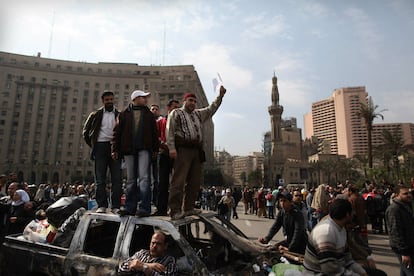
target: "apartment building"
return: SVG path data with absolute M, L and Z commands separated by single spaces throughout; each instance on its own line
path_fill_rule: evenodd
M 324 154 L 339 154 L 349 157 L 366 152 L 367 138 L 366 130 L 364 124 L 364 120 L 357 115 L 360 108 L 360 103 L 366 103 L 368 94 L 363 86 L 360 87 L 351 87 L 335 89 L 331 97 L 312 104 L 312 110 L 311 115 L 307 114 L 304 118 L 306 139 L 314 135 L 325 142 Z M 329 149 L 325 148 L 329 145 Z

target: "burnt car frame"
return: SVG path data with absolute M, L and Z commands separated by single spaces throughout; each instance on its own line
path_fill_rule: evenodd
M 148 249 L 151 237 L 154 231 L 160 230 L 169 234 L 168 253 L 176 258 L 180 275 L 261 275 L 265 272 L 261 270 L 262 262 L 273 263 L 279 262 L 280 254 L 275 251 L 250 240 L 234 225 L 211 212 L 204 212 L 198 215 L 189 216 L 179 220 L 172 220 L 167 217 L 149 217 L 141 218 L 130 216 L 121 217 L 117 215 L 87 212 L 82 218 L 74 234 L 69 247 L 65 248 L 54 245 L 28 242 L 20 237 L 12 236 L 6 237 L 2 250 L 1 271 L 7 271 L 7 275 L 117 275 L 117 270 L 119 263 L 141 249 Z

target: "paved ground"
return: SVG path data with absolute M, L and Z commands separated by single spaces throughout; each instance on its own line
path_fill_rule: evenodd
M 373 256 L 378 268 L 386 272 L 389 276 L 399 275 L 399 266 L 397 258 L 391 250 L 389 246 L 388 235 L 369 234 L 369 244 L 373 251 Z M 270 228 L 274 221 L 264 218 L 259 218 L 254 215 L 245 215 L 240 203 L 239 206 L 239 220 L 232 219 L 232 223 L 242 230 L 249 238 L 249 239 L 256 240 L 260 237 L 265 236 Z M 272 240 L 274 243 L 283 239 L 282 231 L 279 231 Z

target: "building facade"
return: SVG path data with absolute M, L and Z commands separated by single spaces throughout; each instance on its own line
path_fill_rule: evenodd
M 264 172 L 265 178 L 265 184 L 269 187 L 276 187 L 281 183 L 288 183 L 292 182 L 296 183 L 301 182 L 301 177 L 299 172 L 302 165 L 302 133 L 301 129 L 297 127 L 297 122 L 296 118 L 292 117 L 282 119 L 283 107 L 279 103 L 279 91 L 275 74 L 272 79 L 272 88 L 271 95 L 272 104 L 268 108 L 271 124 L 270 139 L 269 137 L 269 133 L 266 133 L 264 137 L 265 167 L 266 171 Z M 271 143 L 271 148 L 269 145 L 269 140 Z M 269 154 L 269 148 L 270 148 L 270 157 Z
M 225 150 L 224 149 L 220 151 L 215 149 L 214 153 L 214 158 L 215 164 L 214 162 L 214 167 L 222 169 L 222 173 L 228 176 L 233 176 L 233 156 Z
M 324 141 L 324 154 L 337 154 L 344 155 L 348 157 L 352 157 L 357 154 L 362 154 L 366 152 L 367 144 L 367 134 L 363 119 L 358 114 L 360 107 L 360 103 L 367 103 L 368 94 L 363 86 L 361 87 L 351 87 L 335 89 L 331 97 L 312 104 L 312 124 L 310 122 L 308 113 L 304 118 L 306 138 L 310 138 L 312 135 Z
M 358 115 L 360 108 L 360 103 L 367 103 L 368 94 L 363 86 L 361 87 L 352 87 L 335 89 L 331 97 L 312 104 L 312 112 L 304 115 L 304 121 L 306 138 L 310 139 L 313 136 L 320 140 L 318 153 L 327 155 L 332 154 L 343 155 L 350 159 L 358 154 L 367 154 L 367 131 L 365 125 L 364 119 Z M 383 144 L 382 137 L 383 130 L 387 130 L 392 133 L 396 128 L 399 131 L 406 145 L 414 144 L 414 124 L 410 123 L 387 123 L 383 124 L 373 124 L 372 137 L 372 145 L 377 146 Z
M 243 186 L 247 184 L 247 179 L 250 173 L 254 171 L 259 170 L 263 177 L 264 171 L 264 154 L 260 152 L 254 152 L 246 156 L 234 156 L 233 161 L 233 175 L 236 185 Z M 242 176 L 243 172 L 246 177 L 246 182 L 242 181 Z M 260 183 L 261 186 L 264 183 Z
M 401 136 L 404 142 L 404 145 L 414 145 L 414 124 L 412 123 L 384 123 L 382 124 L 375 124 L 373 125 L 372 136 L 372 144 L 373 146 L 377 146 L 383 144 L 383 140 L 382 139 L 383 135 L 383 131 L 386 130 L 392 133 L 396 130 Z
M 138 89 L 151 92 L 150 104 L 154 103 L 159 105 L 161 114 L 166 114 L 166 103 L 172 98 L 181 101 L 184 93 L 190 91 L 196 94 L 199 106 L 203 107 L 209 105 L 197 73 L 193 65 L 173 66 L 141 66 L 136 64 L 116 63 L 88 63 L 42 58 L 40 54 L 36 56 L 29 56 L 0 52 L 0 83 L 2 99 L 0 110 L 1 114 L 0 125 L 0 156 L 0 168 L 3 172 L 10 171 L 18 172 L 19 179 L 31 183 L 49 182 L 53 183 L 77 180 L 93 180 L 93 164 L 90 160 L 90 150 L 82 138 L 82 127 L 89 113 L 102 105 L 100 96 L 104 90 L 112 90 L 115 94 L 115 105 L 120 110 L 124 109 L 130 102 L 131 91 Z M 213 159 L 214 126 L 211 120 L 204 125 L 204 145 L 209 162 L 206 166 L 211 166 Z

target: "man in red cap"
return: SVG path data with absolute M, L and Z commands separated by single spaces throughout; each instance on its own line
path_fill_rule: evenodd
M 172 219 L 179 219 L 189 215 L 199 213 L 194 210 L 195 202 L 200 188 L 201 178 L 201 166 L 205 159 L 203 148 L 203 135 L 202 131 L 203 123 L 212 117 L 220 106 L 223 97 L 226 92 L 225 88 L 221 85 L 219 94 L 216 99 L 207 108 L 196 109 L 197 98 L 195 94 L 187 92 L 184 96 L 183 106 L 172 111 L 168 117 L 166 129 L 167 143 L 169 150 L 170 157 L 174 159 L 174 171 L 172 177 L 169 194 L 169 199 L 168 203 L 170 211 L 170 215 Z

